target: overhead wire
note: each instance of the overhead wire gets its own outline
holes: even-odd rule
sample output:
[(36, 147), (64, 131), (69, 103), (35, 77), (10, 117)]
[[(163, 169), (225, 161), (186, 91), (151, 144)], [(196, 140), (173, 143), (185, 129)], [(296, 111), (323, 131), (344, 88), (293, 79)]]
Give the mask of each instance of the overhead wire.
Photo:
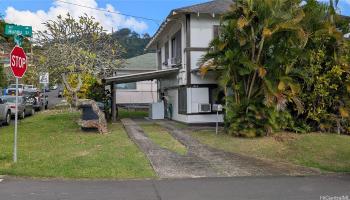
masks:
[(145, 17), (139, 16), (128, 14), (123, 13), (119, 12), (112, 11), (100, 8), (97, 8), (80, 4), (69, 2), (61, 0), (55, 0), (55, 1), (63, 3), (77, 6), (82, 7), (99, 11), (104, 12), (115, 14), (123, 15), (124, 16), (136, 18), (146, 20), (155, 22), (158, 25), (160, 25), (160, 20), (152, 18)]

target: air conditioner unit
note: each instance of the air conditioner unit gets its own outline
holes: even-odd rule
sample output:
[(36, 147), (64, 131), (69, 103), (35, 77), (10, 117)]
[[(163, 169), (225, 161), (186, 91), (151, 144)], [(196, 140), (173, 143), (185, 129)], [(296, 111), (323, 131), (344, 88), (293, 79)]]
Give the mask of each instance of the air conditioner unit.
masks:
[(198, 111), (201, 113), (207, 113), (211, 112), (211, 104), (198, 104), (199, 108), (198, 106)]

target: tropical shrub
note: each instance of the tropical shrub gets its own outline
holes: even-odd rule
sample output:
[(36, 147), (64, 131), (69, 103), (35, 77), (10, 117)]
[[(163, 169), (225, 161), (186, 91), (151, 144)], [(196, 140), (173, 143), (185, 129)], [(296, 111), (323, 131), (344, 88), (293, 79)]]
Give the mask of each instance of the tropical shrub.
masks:
[(222, 21), (222, 27), (220, 36), (212, 41), (210, 45), (213, 50), (207, 53), (204, 59), (205, 62), (200, 69), (204, 75), (208, 69), (213, 68), (218, 71), (221, 86), (227, 91), (229, 89), (234, 92), (231, 98), (226, 91), (226, 115), (225, 120), (229, 133), (242, 136), (246, 136), (265, 135), (279, 129), (284, 126), (287, 120), (280, 120), (283, 115), (288, 117), (287, 102), (295, 103), (298, 112), (303, 112), (303, 107), (298, 97), (300, 87), (289, 74), (306, 43), (308, 38), (300, 23), (305, 15), (298, 1), (268, 0), (257, 1), (239, 0), (233, 4), (230, 12), (223, 16)]
[(349, 78), (349, 66), (346, 55), (347, 49), (342, 34), (335, 26), (338, 18), (334, 16), (333, 1), (330, 7), (313, 0), (309, 0), (302, 4), (300, 0), (263, 0), (259, 1), (245, 0), (237, 0), (232, 6), (230, 11), (222, 17), (220, 35), (210, 43), (211, 50), (203, 57), (201, 71), (204, 76), (208, 70), (215, 70), (218, 75), (219, 84), (225, 94), (226, 106), (225, 123), (227, 132), (233, 135), (251, 137), (266, 135), (278, 130), (290, 130), (300, 132), (314, 130), (333, 130), (336, 126), (338, 131), (346, 132), (349, 116), (347, 83)]
[(350, 51), (349, 46), (343, 36), (342, 30), (347, 32), (348, 28), (343, 28), (344, 20), (340, 17), (336, 15), (330, 19), (330, 14), (334, 12), (333, 8), (323, 4), (321, 4), (314, 0), (310, 0), (304, 7), (305, 13), (309, 13), (305, 17), (303, 21), (304, 26), (310, 36), (307, 44), (304, 49), (303, 54), (298, 61), (294, 72), (302, 86), (300, 94), (300, 97), (305, 107), (305, 111), (302, 115), (294, 116), (297, 123), (303, 122), (307, 124), (312, 131), (322, 131), (342, 133), (349, 133), (349, 106), (350, 76), (349, 55)]

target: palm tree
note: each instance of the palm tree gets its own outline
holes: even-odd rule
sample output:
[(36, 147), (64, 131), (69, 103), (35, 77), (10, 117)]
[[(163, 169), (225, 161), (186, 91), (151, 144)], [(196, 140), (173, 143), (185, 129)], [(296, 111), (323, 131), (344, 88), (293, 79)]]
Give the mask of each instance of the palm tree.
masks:
[[(201, 71), (204, 76), (209, 69), (217, 70), (219, 82), (226, 94), (226, 121), (229, 132), (238, 135), (252, 136), (265, 134), (281, 127), (286, 120), (281, 120), (282, 116), (286, 116), (284, 112), (289, 101), (295, 103), (298, 112), (303, 112), (303, 106), (298, 96), (300, 86), (295, 82), (290, 73), (308, 40), (308, 34), (304, 30), (301, 23), (305, 15), (298, 0), (236, 0), (229, 12), (222, 17), (220, 36), (212, 41), (210, 45), (212, 50), (203, 57)], [(230, 90), (234, 91), (232, 97), (228, 95)]]

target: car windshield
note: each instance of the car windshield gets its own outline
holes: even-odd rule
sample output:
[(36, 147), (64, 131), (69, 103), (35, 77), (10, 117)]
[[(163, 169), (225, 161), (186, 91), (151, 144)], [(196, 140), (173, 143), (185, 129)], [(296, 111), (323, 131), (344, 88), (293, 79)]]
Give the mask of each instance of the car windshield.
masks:
[[(16, 97), (14, 96), (4, 96), (0, 98), (3, 99), (7, 101), (9, 103), (15, 103)], [(20, 103), (22, 98), (20, 97), (18, 97), (18, 103)]]
[[(12, 84), (7, 88), (16, 88), (16, 84)], [(23, 87), (23, 85), (18, 85), (18, 88), (22, 89)]]
[(25, 91), (22, 93), (26, 96), (35, 96), (36, 94), (36, 92), (26, 91)]

